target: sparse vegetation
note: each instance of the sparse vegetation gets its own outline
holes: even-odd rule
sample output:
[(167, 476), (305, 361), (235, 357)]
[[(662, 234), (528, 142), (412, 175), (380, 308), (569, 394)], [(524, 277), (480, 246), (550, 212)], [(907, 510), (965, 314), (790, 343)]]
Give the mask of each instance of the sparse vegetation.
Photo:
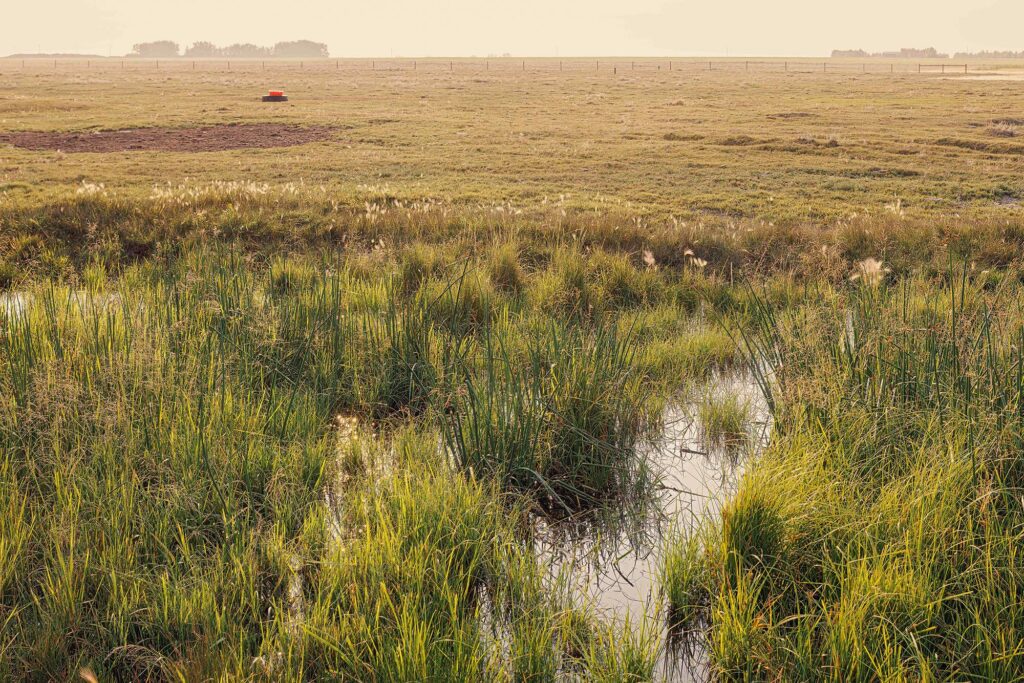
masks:
[(712, 446), (719, 444), (729, 447), (737, 447), (748, 441), (750, 429), (750, 411), (748, 405), (733, 393), (720, 396), (708, 392), (700, 401), (698, 415), (705, 442)]

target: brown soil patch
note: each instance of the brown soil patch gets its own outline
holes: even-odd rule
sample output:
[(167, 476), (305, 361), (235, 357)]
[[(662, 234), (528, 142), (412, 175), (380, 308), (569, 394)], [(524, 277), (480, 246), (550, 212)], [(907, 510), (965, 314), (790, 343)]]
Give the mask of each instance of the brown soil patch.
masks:
[(146, 128), (105, 131), (69, 132), (26, 131), (0, 134), (0, 142), (31, 150), (58, 150), (69, 153), (87, 152), (104, 153), (136, 151), (204, 152), (238, 149), (271, 148), (300, 145), (323, 140), (330, 136), (332, 129), (324, 126), (307, 127), (289, 124), (240, 124), (236, 125), (219, 125), (190, 128)]

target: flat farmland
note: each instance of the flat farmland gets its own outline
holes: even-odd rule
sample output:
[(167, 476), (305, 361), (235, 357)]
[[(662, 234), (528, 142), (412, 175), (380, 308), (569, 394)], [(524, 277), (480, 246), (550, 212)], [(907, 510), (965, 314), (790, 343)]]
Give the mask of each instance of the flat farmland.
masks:
[[(450, 72), (444, 63), (424, 63), (413, 72), (408, 61), (332, 69), (329, 64), (262, 68), (258, 63), (200, 63), (194, 72), (189, 63), (93, 66), (0, 63), (6, 88), (0, 99), (0, 129), (7, 131), (92, 131), (137, 127), (190, 127), (272, 122), (331, 128), (319, 141), (287, 149), (189, 154), (171, 148), (160, 154), (42, 154), (4, 146), (0, 182), (6, 198), (41, 198), (84, 181), (144, 193), (157, 184), (241, 179), (276, 184), (303, 182), (347, 193), (359, 185), (387, 184), (401, 198), (437, 198), (455, 203), (494, 202), (532, 203), (566, 193), (582, 206), (609, 201), (634, 207), (638, 213), (696, 218), (831, 221), (854, 213), (877, 212), (898, 199), (909, 214), (964, 213), (999, 216), (1018, 198), (1024, 143), (1012, 134), (1024, 106), (1019, 82), (930, 73), (856, 73), (857, 65), (833, 66), (834, 72), (796, 71), (780, 72), (778, 62), (744, 73), (740, 63), (720, 63), (709, 73), (697, 62), (658, 63), (631, 70), (630, 62), (571, 61), (560, 73), (551, 62), (519, 64), (499, 61), (485, 71), (481, 62), (460, 63)], [(290, 103), (263, 104), (258, 97), (273, 87), (286, 87)]]

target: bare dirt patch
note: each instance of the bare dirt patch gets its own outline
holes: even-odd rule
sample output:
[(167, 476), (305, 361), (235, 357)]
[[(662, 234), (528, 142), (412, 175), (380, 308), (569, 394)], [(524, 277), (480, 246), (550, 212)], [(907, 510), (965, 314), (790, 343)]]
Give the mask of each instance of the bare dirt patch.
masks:
[(331, 127), (269, 124), (218, 125), (187, 128), (146, 128), (85, 132), (29, 131), (0, 133), (0, 142), (31, 150), (58, 150), (68, 153), (90, 152), (101, 153), (140, 151), (197, 152), (285, 147), (305, 144), (328, 139), (333, 131)]

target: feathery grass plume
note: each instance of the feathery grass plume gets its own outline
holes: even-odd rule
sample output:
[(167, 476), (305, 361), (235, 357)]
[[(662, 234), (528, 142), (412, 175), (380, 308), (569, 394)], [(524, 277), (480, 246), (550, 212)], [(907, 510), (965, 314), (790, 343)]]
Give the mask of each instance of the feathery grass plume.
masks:
[(850, 280), (854, 282), (859, 281), (870, 287), (879, 286), (883, 281), (891, 269), (886, 268), (882, 262), (874, 258), (870, 257), (856, 264), (855, 272), (850, 276)]

